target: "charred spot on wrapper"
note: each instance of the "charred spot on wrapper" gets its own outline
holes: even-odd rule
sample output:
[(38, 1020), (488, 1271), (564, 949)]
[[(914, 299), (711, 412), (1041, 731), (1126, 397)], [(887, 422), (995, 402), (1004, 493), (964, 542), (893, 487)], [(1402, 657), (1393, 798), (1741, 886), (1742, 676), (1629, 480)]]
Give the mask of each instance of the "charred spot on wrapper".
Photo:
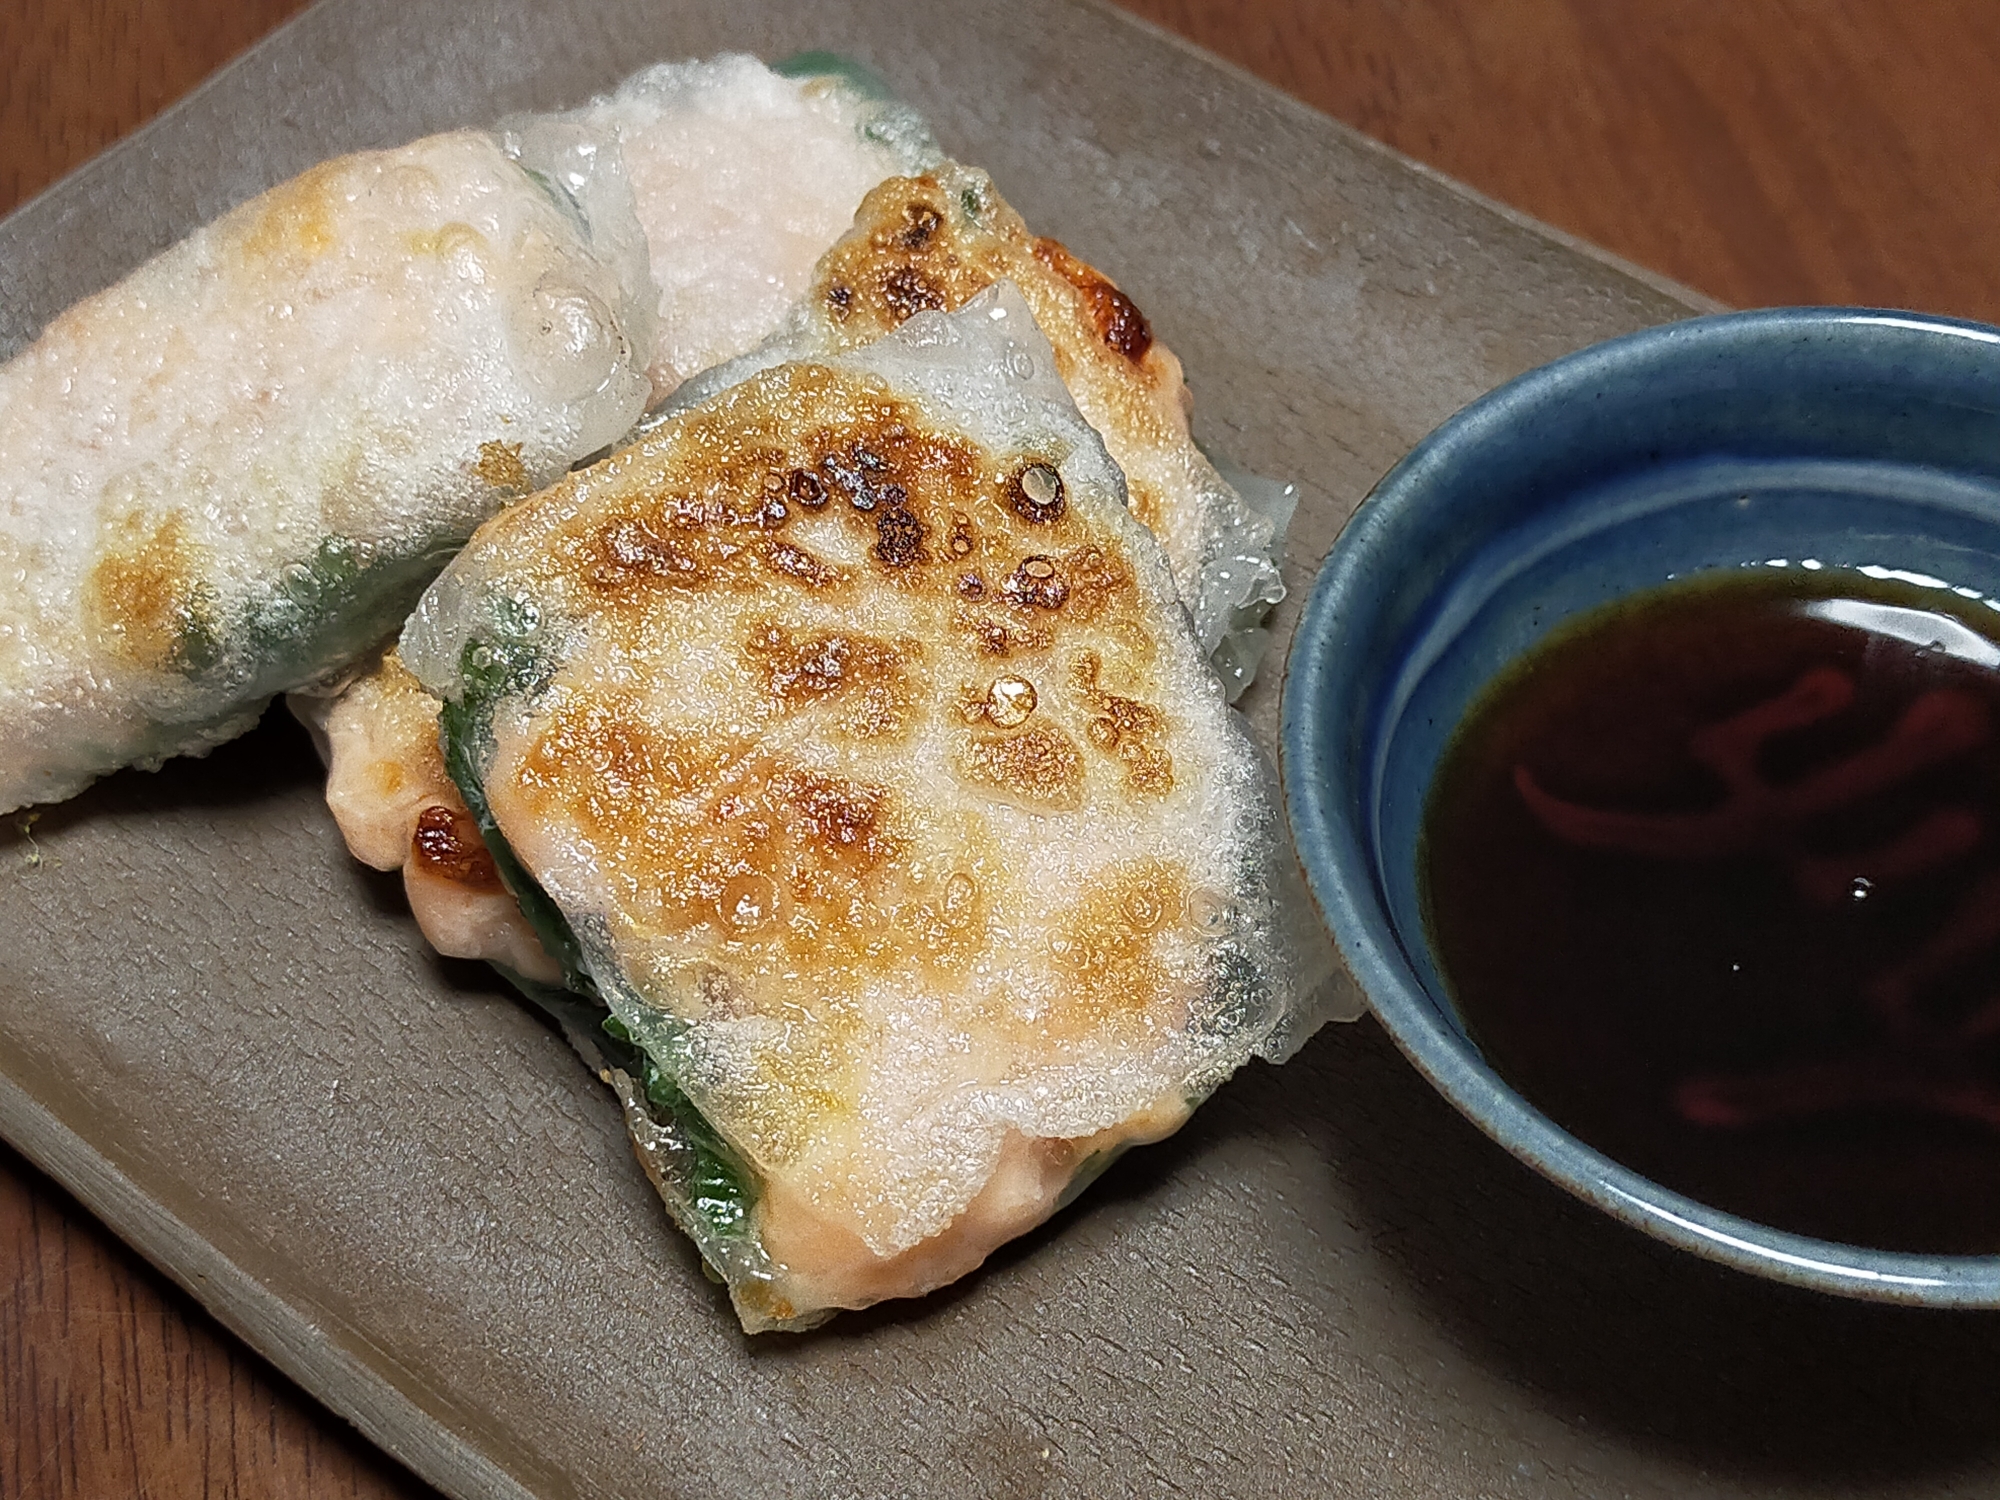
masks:
[[(884, 478), (890, 467), (889, 462), (863, 443), (854, 443), (843, 453), (830, 453), (821, 459), (819, 467), (846, 495), (853, 509), (870, 513), (880, 506), (899, 507), (907, 502), (908, 494), (904, 486)], [(906, 440), (910, 435), (905, 431), (889, 431), (883, 436)]]
[[(902, 843), (890, 826), (888, 792), (877, 786), (808, 766), (749, 741), (656, 727), (636, 701), (616, 697), (564, 703), (542, 721), (509, 773), (508, 797), (537, 817), (559, 816), (599, 847), (619, 847), (637, 879), (629, 905), (635, 919), (656, 930), (674, 931), (714, 920), (729, 897), (731, 883), (756, 873), (769, 877), (758, 915), (778, 920), (756, 925), (783, 947), (833, 963), (858, 961), (869, 942), (863, 897), (871, 874), (897, 855)], [(859, 652), (850, 654), (828, 696), (856, 710), (869, 706), (856, 673)], [(815, 641), (779, 642), (764, 664), (782, 676), (795, 662), (794, 648), (811, 649)], [(807, 705), (815, 698), (800, 674), (790, 684)], [(739, 883), (732, 906), (740, 907), (747, 888)]]
[(598, 562), (589, 575), (590, 581), (604, 591), (616, 591), (644, 578), (689, 588), (701, 588), (714, 581), (718, 558), (709, 538), (696, 534), (683, 534), (662, 530), (645, 517), (621, 518), (606, 526), (597, 538)]
[(1159, 942), (1186, 901), (1189, 884), (1187, 868), (1178, 860), (1145, 858), (1105, 871), (1080, 903), (1069, 912), (1049, 945), (1052, 957), (1071, 985), (1069, 1001), (1053, 1022), (1077, 1038), (1124, 1024), (1142, 1023), (1146, 1010), (1172, 989)]
[(745, 655), (758, 674), (768, 701), (788, 714), (817, 703), (834, 704), (839, 727), (858, 738), (871, 739), (897, 735), (907, 728), (914, 712), (916, 686), (910, 672), (923, 658), (922, 645), (908, 638), (887, 641), (854, 631), (800, 633), (775, 620), (764, 620), (753, 629), (745, 643)]
[(799, 821), (798, 825), (829, 850), (852, 851), (868, 869), (892, 856), (895, 842), (886, 836), (882, 815), (886, 792), (821, 773), (801, 769), (773, 778), (773, 787)]
[(1069, 586), (1061, 576), (1054, 560), (1048, 556), (1034, 555), (1024, 559), (1002, 585), (1001, 592), (1004, 599), (1017, 606), (1051, 611), (1060, 609), (1067, 601), (1070, 593)]
[(1060, 519), (1066, 511), (1065, 489), (1059, 473), (1054, 466), (1043, 462), (1035, 462), (1026, 466), (1010, 478), (1007, 487), (1007, 496), (1012, 509), (1031, 524), (1048, 524)]
[(975, 538), (969, 517), (963, 511), (953, 510), (951, 514), (951, 529), (948, 542), (948, 549), (954, 558), (963, 558), (973, 550)]
[(927, 245), (942, 223), (941, 215), (927, 203), (918, 201), (908, 204), (904, 210), (905, 224), (897, 237), (897, 242), (906, 249), (917, 250)]
[(882, 287), (884, 301), (898, 322), (906, 321), (919, 312), (941, 310), (946, 306), (945, 296), (936, 284), (915, 267), (901, 266), (893, 269), (883, 278)]
[(206, 575), (214, 564), (192, 533), (186, 514), (176, 509), (157, 519), (134, 513), (104, 524), (105, 551), (87, 578), (82, 602), (84, 619), (100, 647), (131, 666), (195, 676), (215, 665), (222, 653), (217, 591)]
[[(779, 887), (770, 876), (760, 871), (752, 871), (735, 877), (726, 884), (718, 905), (719, 913), (727, 927), (738, 933), (748, 934), (768, 926), (777, 916), (779, 908)], [(727, 984), (711, 983), (704, 987), (708, 994), (730, 998)]]
[(878, 539), (874, 552), (884, 565), (893, 569), (906, 568), (924, 559), (925, 528), (920, 520), (908, 510), (899, 505), (879, 511), (876, 518)]
[(1154, 340), (1147, 319), (1127, 295), (1056, 240), (1045, 238), (1035, 241), (1033, 255), (1078, 291), (1098, 337), (1105, 345), (1136, 365), (1144, 359)]
[(825, 505), (827, 498), (826, 488), (818, 477), (801, 469), (794, 469), (789, 475), (786, 486), (787, 492), (794, 501), (809, 509), (817, 509)]
[(1172, 757), (1162, 743), (1170, 727), (1163, 712), (1141, 701), (1107, 691), (1101, 684), (1102, 658), (1095, 652), (1084, 652), (1072, 666), (1072, 682), (1079, 696), (1090, 705), (1095, 715), (1086, 726), (1085, 736), (1095, 749), (1122, 762), (1127, 788), (1140, 796), (1166, 796), (1175, 785)]
[(1052, 631), (1038, 627), (1010, 625), (986, 615), (965, 611), (954, 617), (954, 627), (968, 635), (982, 655), (1005, 658), (1017, 652), (1029, 652), (1047, 649), (1053, 642)]
[(415, 863), (428, 873), (471, 890), (494, 893), (504, 889), (495, 862), (469, 813), (441, 804), (427, 806), (419, 816), (411, 841), (411, 853)]

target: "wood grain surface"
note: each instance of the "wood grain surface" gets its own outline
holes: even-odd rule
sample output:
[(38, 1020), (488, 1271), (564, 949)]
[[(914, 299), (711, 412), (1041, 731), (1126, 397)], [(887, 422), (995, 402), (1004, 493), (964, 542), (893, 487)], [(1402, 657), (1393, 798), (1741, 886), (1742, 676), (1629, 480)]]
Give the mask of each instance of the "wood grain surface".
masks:
[(1434, 0), (1125, 0), (1130, 9), (1209, 48), (1333, 115), (1496, 198), (1733, 305), (1867, 302), (2000, 321), (2000, 117), (2000, 7), (1982, 0)]
[[(1987, 0), (1917, 0), (1840, 6), (1828, 0), (1394, 0), (1126, 0), (1132, 9), (1498, 199), (1734, 304), (1861, 300), (2000, 320), (2000, 195), (1991, 188), (2000, 164), (2000, 11)], [(409, 1497), (428, 1493), (264, 1366), (19, 1158), (0, 1147), (0, 1497)], [(13, 206), (142, 123), (300, 7), (288, 0), (0, 0), (0, 212)]]

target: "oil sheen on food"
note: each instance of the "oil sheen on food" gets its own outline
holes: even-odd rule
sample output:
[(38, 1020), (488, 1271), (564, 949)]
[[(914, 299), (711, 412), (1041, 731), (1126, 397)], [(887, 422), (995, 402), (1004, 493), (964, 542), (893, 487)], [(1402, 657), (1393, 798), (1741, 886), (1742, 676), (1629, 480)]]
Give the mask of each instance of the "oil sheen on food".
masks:
[(1471, 1035), (1500, 1073), (1567, 1130), (1626, 1165), (1701, 1201), (1788, 1230), (1879, 1248), (1940, 1253), (2000, 1253), (2000, 644), (2000, 614), (1983, 601), (1888, 572), (1792, 566), (1712, 573), (1624, 601), (1568, 624), (1487, 689), (1445, 750), (1427, 806), (1419, 866), (1433, 950)]

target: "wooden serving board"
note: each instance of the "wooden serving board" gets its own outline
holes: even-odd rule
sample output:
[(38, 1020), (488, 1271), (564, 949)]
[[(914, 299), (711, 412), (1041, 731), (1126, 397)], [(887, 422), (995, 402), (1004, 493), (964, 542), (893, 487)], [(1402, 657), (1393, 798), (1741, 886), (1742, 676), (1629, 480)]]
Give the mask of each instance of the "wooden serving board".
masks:
[[(1077, 1206), (964, 1283), (923, 1303), (846, 1316), (813, 1336), (745, 1339), (631, 1161), (613, 1102), (558, 1038), (474, 969), (430, 957), (389, 881), (345, 857), (301, 736), (279, 720), (208, 759), (115, 778), (0, 842), (0, 1130), (258, 1349), (417, 1472), (455, 1496), (1754, 1495), (1975, 1493), (2000, 1481), (1991, 1435), (2000, 1368), (1994, 1322), (1832, 1302), (1749, 1281), (1663, 1249), (1567, 1201), (1463, 1125), (1368, 1023), (1327, 1031), (1284, 1070), (1253, 1065), (1172, 1141), (1126, 1159)], [(1689, 312), (1699, 301), (1505, 212), (1125, 16), (1058, 0), (900, 6), (885, 0), (324, 1), (165, 117), (0, 224), (0, 354), (18, 349), (54, 313), (241, 198), (330, 154), (579, 100), (647, 61), (741, 47), (769, 57), (829, 45), (864, 59), (933, 120), (947, 149), (987, 168), (1029, 221), (1113, 272), (1188, 365), (1203, 439), (1258, 471), (1301, 481), (1281, 638), (1319, 559), (1366, 488), (1421, 434), (1481, 390), (1575, 346)], [(1277, 699), (1270, 680), (1245, 705), (1268, 739)]]

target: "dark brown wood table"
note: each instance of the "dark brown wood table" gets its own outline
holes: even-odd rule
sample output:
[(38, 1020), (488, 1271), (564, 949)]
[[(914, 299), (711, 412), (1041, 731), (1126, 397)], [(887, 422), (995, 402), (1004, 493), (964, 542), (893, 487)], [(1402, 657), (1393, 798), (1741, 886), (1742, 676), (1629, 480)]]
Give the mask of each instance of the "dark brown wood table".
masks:
[[(2000, 10), (1988, 0), (1660, 0), (1643, 7), (1620, 0), (1126, 0), (1132, 9), (1495, 198), (1735, 305), (1865, 301), (2000, 321)], [(408, 1497), (429, 1493), (266, 1367), (37, 1172), (0, 1146), (0, 1497)], [(299, 0), (0, 0), (0, 213), (10, 209), (152, 116), (303, 6)]]

